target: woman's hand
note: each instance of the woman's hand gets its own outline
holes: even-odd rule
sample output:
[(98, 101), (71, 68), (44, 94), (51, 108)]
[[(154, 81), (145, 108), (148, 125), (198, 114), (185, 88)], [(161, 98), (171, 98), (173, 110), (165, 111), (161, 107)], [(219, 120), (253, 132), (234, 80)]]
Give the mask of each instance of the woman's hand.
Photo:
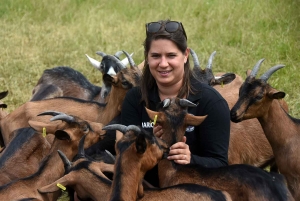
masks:
[(158, 124), (156, 124), (153, 128), (153, 133), (156, 137), (161, 138), (163, 134), (163, 131), (162, 126), (161, 126)]
[(182, 142), (178, 142), (172, 145), (170, 148), (169, 156), (166, 158), (169, 160), (175, 160), (173, 161), (179, 164), (189, 164), (191, 159), (191, 153), (189, 149), (189, 146), (184, 142), (186, 142), (186, 138), (184, 135)]

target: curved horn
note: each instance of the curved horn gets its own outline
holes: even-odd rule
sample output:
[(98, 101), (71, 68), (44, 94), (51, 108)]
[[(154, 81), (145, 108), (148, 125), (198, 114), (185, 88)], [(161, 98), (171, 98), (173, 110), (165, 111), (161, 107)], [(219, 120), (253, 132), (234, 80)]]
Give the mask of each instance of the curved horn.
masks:
[[(129, 64), (128, 58), (127, 57), (122, 60), (121, 61), (125, 66)], [(132, 55), (135, 53), (131, 53), (130, 56), (132, 59)]]
[(137, 66), (135, 64), (135, 63), (132, 58), (126, 51), (122, 50), (123, 52), (126, 56), (131, 67)]
[(68, 172), (69, 172), (72, 166), (72, 164), (62, 151), (58, 150), (57, 151), (60, 157), (64, 164), (65, 171)]
[(88, 59), (93, 66), (98, 69), (100, 68), (101, 62), (98, 61), (90, 57), (86, 54), (85, 54)]
[(211, 69), (212, 65), (212, 62), (216, 53), (216, 51), (215, 51), (210, 55), (207, 66), (206, 68)]
[(280, 69), (284, 67), (285, 65), (280, 64), (272, 67), (259, 78), (263, 80), (266, 82), (270, 77), (273, 73)]
[(142, 132), (141, 131), (141, 130), (138, 126), (134, 125), (130, 125), (127, 127), (127, 131), (130, 130), (132, 130), (138, 133)]
[(123, 69), (127, 67), (118, 59), (114, 56), (109, 55), (109, 57), (121, 68), (119, 69)]
[(193, 59), (194, 65), (194, 67), (200, 68), (200, 64), (197, 54), (194, 52), (195, 51), (190, 48), (190, 53)]
[(265, 59), (263, 58), (264, 59), (260, 59), (253, 68), (251, 74), (249, 76), (255, 77), (256, 76), (259, 69), (262, 63)]
[(80, 140), (78, 147), (78, 151), (77, 156), (80, 158), (84, 158), (85, 156), (84, 147), (84, 143), (86, 136), (85, 134)]
[(118, 130), (122, 132), (123, 133), (125, 133), (127, 130), (127, 126), (120, 124), (112, 124), (110, 125), (105, 126), (101, 129), (104, 130)]
[(115, 160), (115, 156), (114, 156), (107, 150), (104, 151), (113, 159), (114, 162)]
[(55, 116), (64, 114), (66, 114), (61, 112), (49, 110), (44, 112), (43, 112), (37, 115), (38, 116), (48, 115)]
[(50, 121), (53, 121), (60, 120), (64, 121), (68, 123), (72, 123), (76, 122), (75, 118), (72, 116), (71, 116), (64, 114), (61, 114), (57, 115), (51, 118)]
[(183, 107), (196, 107), (197, 105), (186, 99), (180, 99), (179, 101), (179, 105)]
[(122, 53), (123, 55), (123, 51), (118, 51), (113, 55), (118, 58), (119, 58)]
[(106, 56), (106, 53), (99, 51), (97, 51), (96, 54), (102, 56), (102, 57)]
[(165, 108), (169, 106), (171, 102), (172, 101), (168, 98), (166, 99), (164, 99), (163, 102), (163, 108)]

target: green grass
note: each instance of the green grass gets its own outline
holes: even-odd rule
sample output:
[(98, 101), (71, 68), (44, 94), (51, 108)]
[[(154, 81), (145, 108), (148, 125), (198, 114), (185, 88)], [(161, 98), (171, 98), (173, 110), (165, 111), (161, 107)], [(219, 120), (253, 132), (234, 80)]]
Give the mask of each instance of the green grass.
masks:
[(1, 24), (0, 35), (1, 52), (0, 63), (0, 91), (9, 90), (9, 95), (3, 101), (8, 104), (8, 111), (11, 111), (30, 99), (32, 90), (44, 69), (65, 65), (70, 66), (84, 74), (92, 83), (101, 85), (101, 74), (89, 64), (84, 54), (88, 54), (97, 59), (102, 59), (94, 53), (99, 50), (111, 54), (123, 49), (129, 52), (135, 52), (134, 59), (139, 64), (143, 59), (143, 49), (142, 44), (145, 36), (144, 23), (166, 18), (182, 21), (188, 35), (189, 46), (197, 52), (204, 67), (211, 52), (218, 51), (213, 66), (215, 72), (219, 71), (234, 72), (239, 74), (245, 78), (245, 71), (252, 68), (257, 61), (262, 58), (266, 59), (262, 66), (260, 73), (272, 66), (281, 63), (287, 66), (283, 69), (276, 72), (269, 81), (275, 88), (286, 92), (286, 100), (289, 104), (291, 116), (300, 117), (300, 99), (299, 90), (300, 86), (297, 82), (300, 76), (297, 70), (300, 59), (299, 54), (300, 46), (299, 3), (291, 0), (284, 1), (276, 0), (256, 1), (236, 0), (207, 0), (147, 1), (129, 0), (125, 1), (107, 0), (103, 1), (89, 0), (56, 0), (52, 1), (42, 0), (16, 0), (12, 1), (0, 0), (0, 20)]
[(268, 80), (276, 89), (286, 92), (286, 100), (289, 106), (291, 115), (300, 118), (300, 74), (297, 70), (300, 62), (300, 17), (299, 13), (300, 5), (298, 1), (284, 0), (247, 1), (243, 0), (133, 0), (118, 1), (114, 0), (51, 0), (15, 0), (11, 1), (0, 0), (0, 91), (9, 90), (9, 95), (3, 100), (8, 106), (8, 111), (12, 111), (19, 106), (30, 99), (32, 90), (45, 69), (63, 65), (70, 66), (84, 74), (92, 83), (101, 85), (101, 74), (88, 63), (85, 53), (101, 61), (101, 58), (94, 53), (100, 50), (112, 55), (119, 50), (130, 52), (135, 52), (134, 59), (137, 64), (143, 60), (143, 49), (142, 45), (145, 35), (144, 23), (166, 18), (183, 22), (188, 38), (189, 46), (197, 52), (203, 67), (204, 67), (210, 54), (215, 50), (217, 51), (213, 66), (214, 72), (235, 72), (245, 78), (246, 69), (251, 69), (258, 60), (262, 58), (266, 59), (261, 68), (259, 75), (272, 66), (278, 64), (286, 64), (285, 68), (278, 71)]

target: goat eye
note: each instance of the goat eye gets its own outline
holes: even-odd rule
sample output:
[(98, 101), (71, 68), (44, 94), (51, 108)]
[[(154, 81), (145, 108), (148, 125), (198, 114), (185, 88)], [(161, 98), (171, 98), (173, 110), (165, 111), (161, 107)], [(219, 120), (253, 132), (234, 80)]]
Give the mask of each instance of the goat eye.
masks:
[(129, 84), (129, 82), (127, 81), (123, 81), (122, 84), (124, 86), (128, 86)]
[(89, 132), (89, 128), (86, 124), (82, 129), (84, 133), (85, 133)]

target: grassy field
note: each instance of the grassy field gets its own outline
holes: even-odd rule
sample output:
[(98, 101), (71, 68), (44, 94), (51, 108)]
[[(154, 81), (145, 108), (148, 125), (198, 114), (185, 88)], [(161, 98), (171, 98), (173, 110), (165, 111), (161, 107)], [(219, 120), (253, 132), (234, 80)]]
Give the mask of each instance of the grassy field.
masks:
[(181, 20), (187, 33), (189, 46), (197, 52), (200, 60), (204, 67), (210, 54), (216, 49), (217, 53), (213, 66), (214, 72), (235, 72), (245, 78), (245, 71), (252, 68), (257, 61), (262, 58), (266, 59), (261, 68), (259, 75), (272, 66), (278, 64), (286, 64), (285, 68), (276, 72), (269, 81), (277, 89), (286, 92), (286, 100), (289, 105), (291, 115), (300, 118), (300, 75), (297, 71), (300, 63), (300, 1), (286, 0), (266, 0), (262, 1), (254, 0), (173, 0), (127, 0), (123, 1), (111, 0), (12, 0), (14, 1), (0, 0), (0, 91), (9, 90), (9, 95), (3, 100), (8, 106), (8, 111), (11, 111), (30, 99), (32, 90), (45, 69), (61, 66), (69, 66), (81, 72), (94, 84), (101, 85), (101, 74), (89, 64), (85, 56), (86, 53), (98, 60), (102, 59), (94, 53), (99, 50), (113, 55), (118, 49), (134, 53), (134, 59), (137, 64), (143, 60), (143, 49), (142, 45), (145, 35), (144, 23), (161, 19)]
[(94, 54), (99, 50), (113, 55), (117, 50), (124, 50), (135, 53), (134, 59), (137, 63), (143, 61), (143, 49), (142, 45), (145, 35), (144, 23), (166, 18), (183, 22), (188, 38), (189, 46), (198, 53), (201, 63), (205, 65), (211, 52), (217, 51), (213, 67), (215, 72), (219, 71), (234, 72), (239, 74), (245, 78), (245, 71), (252, 68), (257, 61), (262, 58), (266, 59), (259, 73), (262, 73), (270, 67), (277, 64), (286, 64), (285, 68), (275, 73), (269, 81), (275, 88), (286, 92), (286, 98), (293, 116), (300, 118), (300, 86), (298, 82), (300, 75), (297, 71), (300, 60), (300, 17), (299, 13), (300, 3), (292, 0), (268, 0), (264, 1), (228, 0), (205, 0), (149, 1), (129, 0), (125, 1), (107, 0), (88, 0), (55, 0), (51, 1), (43, 0), (16, 0), (12, 1), (0, 0), (0, 21), (1, 25), (0, 34), (0, 91), (9, 90), (9, 94), (4, 100), (8, 105), (8, 111), (12, 111), (31, 97), (31, 92), (44, 70), (50, 68), (58, 66), (70, 66), (84, 74), (92, 83), (101, 85), (101, 74), (88, 63), (85, 53), (99, 60), (102, 58)]

